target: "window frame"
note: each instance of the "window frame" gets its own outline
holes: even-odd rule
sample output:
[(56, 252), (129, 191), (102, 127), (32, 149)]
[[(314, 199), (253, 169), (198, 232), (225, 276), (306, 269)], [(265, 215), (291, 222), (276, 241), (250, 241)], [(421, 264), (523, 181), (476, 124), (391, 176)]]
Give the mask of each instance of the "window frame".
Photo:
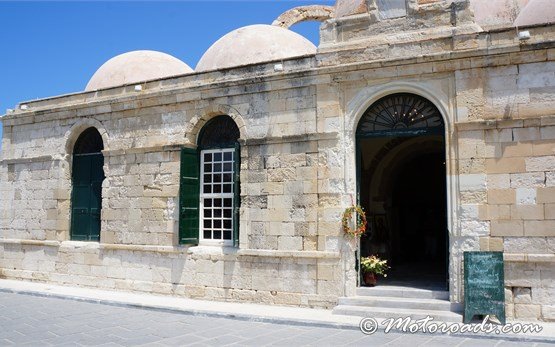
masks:
[[(224, 146), (205, 148), (199, 148), (199, 163), (200, 167), (199, 192), (199, 245), (234, 246), (234, 229), (236, 225), (236, 219), (238, 217), (234, 210), (236, 197), (235, 191), (235, 187), (238, 183), (236, 179), (236, 151), (235, 146)], [(217, 153), (222, 153), (222, 159), (221, 163), (224, 164), (223, 157), (224, 153), (232, 153), (231, 168), (231, 191), (226, 193), (222, 191), (218, 193), (204, 193), (205, 181), (205, 154), (214, 154)], [(224, 229), (222, 224), (221, 231), (221, 239), (205, 238), (204, 233), (205, 232), (204, 225), (205, 220), (209, 220), (213, 221), (214, 216), (208, 218), (204, 216), (205, 214), (205, 199), (231, 199), (231, 204), (229, 208), (231, 211), (231, 218), (230, 239), (224, 239)], [(214, 187), (213, 182), (209, 182), (210, 186)], [(214, 164), (216, 162), (212, 161), (210, 163)], [(210, 172), (214, 175), (214, 170)], [(221, 219), (223, 223), (223, 213)], [(212, 237), (214, 230), (212, 227)], [(222, 203), (222, 212), (224, 207)], [(222, 184), (224, 183), (222, 176)], [(221, 173), (223, 176), (223, 169)], [(213, 207), (211, 210), (214, 211)]]

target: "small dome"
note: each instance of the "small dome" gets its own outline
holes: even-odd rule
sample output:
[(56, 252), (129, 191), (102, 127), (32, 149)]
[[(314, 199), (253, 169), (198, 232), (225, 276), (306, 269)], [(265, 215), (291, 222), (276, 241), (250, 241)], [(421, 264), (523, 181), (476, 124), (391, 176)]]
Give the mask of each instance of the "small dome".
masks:
[(530, 0), (530, 2), (525, 6), (516, 19), (513, 26), (524, 26), (537, 24), (550, 23), (555, 22), (555, 1), (551, 0)]
[(196, 71), (202, 71), (213, 70), (283, 59), (310, 54), (316, 54), (316, 46), (302, 36), (292, 31), (277, 26), (265, 25), (251, 25), (234, 30), (227, 34), (214, 43), (204, 54), (196, 66)]
[(101, 66), (95, 73), (89, 81), (84, 91), (89, 91), (113, 87), (167, 77), (185, 74), (193, 71), (189, 66), (180, 60), (170, 55), (161, 52), (145, 50), (139, 50), (126, 53), (113, 57)]

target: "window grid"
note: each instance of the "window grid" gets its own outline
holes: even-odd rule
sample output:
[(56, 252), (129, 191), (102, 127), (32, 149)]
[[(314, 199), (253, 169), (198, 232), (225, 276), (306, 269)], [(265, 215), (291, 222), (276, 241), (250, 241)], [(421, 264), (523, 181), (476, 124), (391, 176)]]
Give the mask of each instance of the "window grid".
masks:
[(201, 190), (200, 194), (201, 206), (200, 212), (201, 226), (201, 240), (209, 242), (224, 243), (232, 242), (233, 219), (234, 217), (233, 209), (234, 189), (234, 148), (228, 149), (220, 149), (204, 150), (200, 152), (201, 160)]

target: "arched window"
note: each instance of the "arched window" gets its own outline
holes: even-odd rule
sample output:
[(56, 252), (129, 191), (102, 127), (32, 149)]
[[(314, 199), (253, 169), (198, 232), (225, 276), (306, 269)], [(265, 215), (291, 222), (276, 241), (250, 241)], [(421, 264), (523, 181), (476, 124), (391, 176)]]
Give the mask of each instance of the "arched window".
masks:
[(208, 244), (229, 244), (238, 245), (239, 233), (239, 223), (240, 189), (239, 185), (240, 169), (239, 129), (234, 121), (228, 116), (222, 115), (212, 119), (201, 129), (198, 140), (198, 145), (196, 149), (183, 148), (181, 160), (180, 221), (180, 243), (196, 244), (200, 242)]
[(408, 136), (428, 134), (443, 134), (444, 124), (443, 119), (439, 111), (435, 105), (423, 97), (414, 94), (404, 93), (397, 93), (381, 98), (369, 107), (364, 114), (359, 122), (357, 129), (357, 137), (364, 137), (389, 136)]
[(92, 241), (100, 241), (100, 219), (102, 203), (102, 182), (105, 178), (103, 168), (104, 158), (101, 152), (104, 148), (102, 138), (100, 134), (96, 128), (91, 127), (82, 132), (74, 145), (72, 167), (71, 228), (70, 234), (72, 240)]

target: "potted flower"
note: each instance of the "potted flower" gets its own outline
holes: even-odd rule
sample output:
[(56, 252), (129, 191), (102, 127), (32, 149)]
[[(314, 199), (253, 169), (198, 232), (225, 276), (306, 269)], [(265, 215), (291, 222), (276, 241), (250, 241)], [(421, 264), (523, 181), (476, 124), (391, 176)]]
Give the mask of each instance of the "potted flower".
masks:
[(387, 264), (387, 260), (383, 260), (373, 255), (368, 257), (362, 257), (360, 263), (363, 274), (363, 278), (366, 285), (374, 286), (376, 283), (376, 275), (382, 275), (385, 277), (387, 277), (386, 271), (390, 268)]

